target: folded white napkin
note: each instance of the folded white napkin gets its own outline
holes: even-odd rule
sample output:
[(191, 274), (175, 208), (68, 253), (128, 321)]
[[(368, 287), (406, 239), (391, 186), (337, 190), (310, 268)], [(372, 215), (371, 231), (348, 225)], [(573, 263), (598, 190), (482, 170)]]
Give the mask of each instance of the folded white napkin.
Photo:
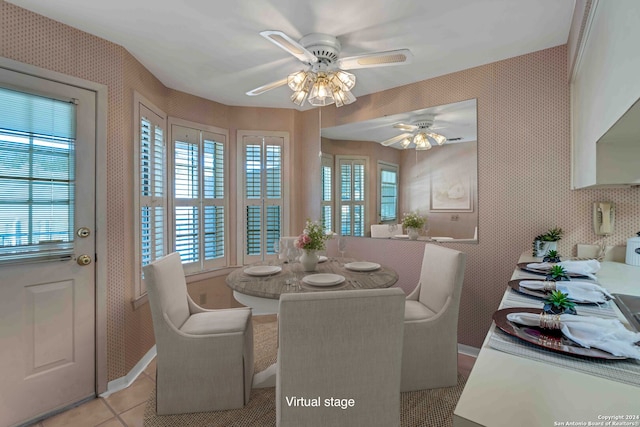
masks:
[[(571, 300), (578, 302), (593, 303), (604, 303), (607, 301), (606, 297), (613, 299), (615, 298), (605, 289), (594, 283), (584, 281), (573, 280), (569, 281), (555, 282), (555, 289), (567, 294)], [(545, 283), (547, 286), (550, 282), (531, 280), (521, 280), (518, 286), (532, 290), (545, 290)]]
[(533, 263), (527, 264), (527, 268), (540, 269), (550, 269), (554, 265), (559, 265), (563, 267), (566, 272), (586, 276), (594, 280), (598, 280), (594, 274), (600, 269), (600, 262), (594, 259), (590, 260), (572, 261), (564, 261), (557, 263)]
[[(634, 344), (640, 341), (640, 333), (629, 331), (618, 319), (610, 319), (564, 314), (559, 316), (560, 322), (560, 329), (564, 336), (584, 347), (589, 348), (594, 347), (618, 356), (634, 358), (640, 360), (640, 347)], [(511, 313), (506, 316), (509, 321), (528, 326), (540, 326), (540, 314), (530, 313)]]

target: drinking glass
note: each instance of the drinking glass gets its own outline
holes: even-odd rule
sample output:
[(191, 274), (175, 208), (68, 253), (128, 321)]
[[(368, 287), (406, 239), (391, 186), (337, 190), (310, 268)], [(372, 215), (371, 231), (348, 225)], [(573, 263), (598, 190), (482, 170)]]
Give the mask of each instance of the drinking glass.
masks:
[(338, 240), (338, 248), (341, 255), (342, 260), (344, 263), (344, 254), (346, 250), (347, 245), (347, 241), (345, 237), (340, 237)]

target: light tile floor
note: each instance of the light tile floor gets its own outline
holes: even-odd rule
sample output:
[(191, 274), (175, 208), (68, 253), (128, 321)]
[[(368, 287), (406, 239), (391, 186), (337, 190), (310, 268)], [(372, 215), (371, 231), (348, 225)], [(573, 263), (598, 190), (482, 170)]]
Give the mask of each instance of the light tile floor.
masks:
[[(115, 393), (106, 398), (97, 398), (59, 414), (53, 416), (33, 425), (33, 427), (135, 427), (142, 427), (145, 407), (150, 394), (155, 386), (155, 359), (134, 382), (130, 387)], [(476, 359), (470, 356), (459, 354), (458, 359), (458, 369), (461, 374), (468, 376)], [(262, 319), (254, 319), (258, 321), (274, 321), (266, 317)]]

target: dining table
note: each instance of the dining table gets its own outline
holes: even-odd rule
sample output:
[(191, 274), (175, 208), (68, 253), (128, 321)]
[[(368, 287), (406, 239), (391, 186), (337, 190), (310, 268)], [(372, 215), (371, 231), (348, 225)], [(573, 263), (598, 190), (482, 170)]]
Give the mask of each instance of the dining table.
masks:
[(251, 307), (256, 315), (277, 313), (280, 295), (284, 293), (315, 292), (321, 292), (331, 290), (347, 291), (351, 290), (385, 288), (393, 286), (398, 281), (398, 275), (396, 271), (386, 266), (375, 263), (347, 257), (326, 257), (321, 257), (314, 271), (304, 271), (301, 262), (283, 262), (279, 260), (268, 260), (244, 266), (235, 270), (227, 276), (226, 283), (233, 291), (234, 298), (242, 304)]
[[(251, 307), (254, 315), (278, 313), (280, 295), (287, 293), (312, 292), (322, 292), (331, 290), (348, 291), (364, 289), (387, 288), (392, 286), (398, 281), (398, 274), (392, 269), (381, 264), (345, 257), (322, 257), (314, 271), (304, 271), (301, 262), (283, 262), (279, 260), (272, 260), (254, 263), (237, 269), (227, 276), (226, 283), (233, 291), (234, 298), (242, 304)], [(275, 387), (276, 378), (276, 363), (255, 374), (253, 380), (253, 388)], [(334, 278), (334, 282), (324, 280)], [(319, 281), (312, 280), (315, 276)]]

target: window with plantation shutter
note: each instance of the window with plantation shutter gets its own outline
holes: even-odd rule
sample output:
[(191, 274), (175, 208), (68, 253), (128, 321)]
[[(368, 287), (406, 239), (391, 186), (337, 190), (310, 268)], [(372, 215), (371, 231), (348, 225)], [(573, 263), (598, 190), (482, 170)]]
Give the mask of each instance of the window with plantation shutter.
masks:
[(275, 255), (275, 244), (283, 234), (285, 197), (283, 181), (285, 137), (265, 134), (245, 134), (239, 133), (241, 144), (241, 181), (243, 189), (243, 199), (242, 204), (244, 235), (241, 259), (244, 264), (263, 260), (268, 257)]
[(399, 181), (398, 166), (393, 164), (382, 162), (378, 162), (378, 203), (379, 221), (382, 223), (398, 223), (398, 195)]
[(364, 236), (366, 220), (365, 215), (365, 208), (367, 200), (367, 190), (366, 186), (367, 174), (367, 166), (368, 159), (365, 157), (341, 156), (336, 156), (337, 174), (337, 180), (336, 185), (338, 197), (339, 233), (344, 236)]
[(225, 153), (227, 136), (225, 130), (171, 118), (170, 120), (172, 147), (172, 165), (174, 241), (176, 251), (180, 253), (186, 273), (198, 272), (227, 265), (227, 259), (225, 227), (226, 221)]
[(136, 142), (138, 146), (137, 155), (137, 172), (138, 196), (137, 201), (138, 217), (136, 223), (137, 234), (139, 238), (137, 243), (138, 249), (136, 296), (141, 296), (146, 292), (142, 270), (142, 267), (167, 254), (168, 243), (167, 232), (167, 196), (165, 126), (166, 118), (163, 113), (149, 102), (136, 96), (138, 130)]
[(0, 87), (0, 262), (13, 262), (70, 258), (73, 254), (75, 177), (74, 152), (76, 125), (76, 106), (72, 100), (59, 100)]
[(325, 232), (332, 231), (334, 230), (333, 219), (333, 206), (334, 202), (333, 193), (333, 156), (326, 154), (322, 154), (321, 161), (321, 222)]

